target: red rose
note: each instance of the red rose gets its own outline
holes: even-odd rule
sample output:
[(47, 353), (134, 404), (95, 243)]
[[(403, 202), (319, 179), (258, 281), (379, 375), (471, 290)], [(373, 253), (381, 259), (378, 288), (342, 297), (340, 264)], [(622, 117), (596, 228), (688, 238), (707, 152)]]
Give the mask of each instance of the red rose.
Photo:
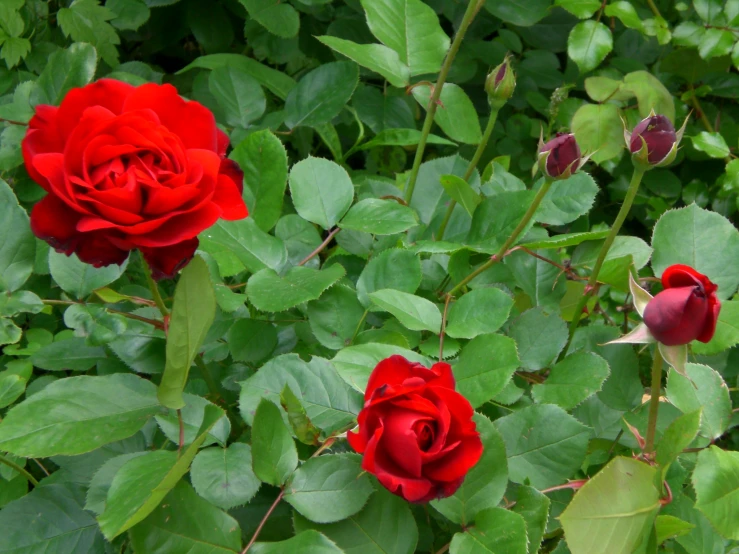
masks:
[(715, 294), (717, 286), (706, 277), (688, 266), (678, 264), (667, 267), (661, 278), (664, 289), (648, 302), (644, 312), (644, 323), (657, 341), (669, 346), (686, 344), (694, 340), (706, 343), (713, 337), (721, 305)]
[(540, 167), (545, 174), (552, 178), (565, 178), (576, 172), (579, 168), (581, 164), (581, 152), (578, 144), (573, 134), (558, 133), (555, 138), (540, 146), (539, 153)]
[(653, 115), (642, 120), (634, 129), (631, 135), (629, 148), (632, 154), (638, 154), (646, 143), (647, 151), (647, 159), (649, 164), (658, 165), (665, 161), (675, 146), (678, 141), (678, 137), (673, 125), (668, 118), (662, 115)]
[(213, 114), (199, 103), (182, 99), (172, 85), (147, 84), (137, 87), (115, 80), (103, 79), (84, 87), (72, 89), (58, 106), (38, 105), (21, 146), (28, 174), (49, 193), (31, 211), (31, 227), (34, 234), (68, 256), (74, 251), (81, 260), (97, 267), (123, 262), (131, 249), (139, 248), (156, 278), (171, 277), (191, 259), (198, 245), (197, 235), (221, 218), (234, 220), (246, 217), (248, 212), (241, 196), (242, 178), (237, 166), (224, 157), (229, 139), (216, 126)]
[(455, 390), (455, 383), (450, 366), (445, 363), (436, 363), (429, 369), (396, 355), (380, 362), (370, 376), (365, 395), (365, 404), (358, 417), (359, 428), (357, 433), (347, 432), (348, 443), (358, 452), (364, 454), (362, 468), (376, 476), (382, 485), (392, 492), (412, 502), (424, 502), (452, 495), (461, 485), (468, 470), (476, 464), (482, 453), (482, 443), (472, 418), (473, 410), (469, 402)]

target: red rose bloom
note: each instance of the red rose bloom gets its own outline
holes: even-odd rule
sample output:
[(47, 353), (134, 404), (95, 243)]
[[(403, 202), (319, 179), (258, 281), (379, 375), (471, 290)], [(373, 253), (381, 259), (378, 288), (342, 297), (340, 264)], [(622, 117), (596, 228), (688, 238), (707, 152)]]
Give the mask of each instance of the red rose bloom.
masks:
[(482, 453), (482, 443), (472, 418), (473, 410), (469, 402), (455, 390), (455, 383), (450, 366), (445, 363), (436, 363), (429, 369), (396, 355), (380, 362), (370, 376), (365, 395), (365, 404), (358, 417), (359, 431), (346, 433), (349, 443), (358, 452), (364, 454), (362, 468), (376, 476), (382, 485), (392, 492), (412, 502), (424, 502), (452, 495), (461, 485), (468, 470), (476, 464)]
[(667, 268), (661, 278), (664, 289), (648, 302), (644, 312), (644, 323), (656, 340), (668, 346), (687, 344), (693, 340), (708, 343), (714, 334), (721, 305), (715, 294), (717, 286), (704, 275), (699, 273), (689, 266), (677, 264)]
[(34, 234), (68, 256), (74, 251), (82, 261), (98, 267), (124, 262), (130, 250), (138, 247), (151, 267), (155, 278), (171, 277), (191, 259), (198, 245), (197, 235), (221, 218), (233, 220), (249, 215), (241, 196), (242, 174), (236, 165), (225, 157), (228, 139), (216, 126), (213, 114), (199, 103), (182, 99), (172, 85), (147, 84), (137, 87), (115, 80), (103, 79), (84, 87), (72, 89), (58, 106), (38, 105), (22, 144), (23, 155), (28, 174), (49, 193), (31, 211), (31, 227)]

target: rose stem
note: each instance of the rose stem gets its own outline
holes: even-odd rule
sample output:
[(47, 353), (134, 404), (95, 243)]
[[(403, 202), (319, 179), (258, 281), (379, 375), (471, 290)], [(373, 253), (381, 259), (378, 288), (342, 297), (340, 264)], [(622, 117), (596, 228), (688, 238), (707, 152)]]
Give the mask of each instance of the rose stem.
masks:
[(312, 252), (308, 256), (302, 260), (296, 265), (303, 266), (309, 261), (317, 255), (330, 243), (333, 238), (341, 229), (337, 227), (330, 231), (328, 235), (324, 241)]
[(26, 470), (22, 467), (12, 461), (1, 455), (0, 456), (0, 462), (21, 474), (25, 478), (31, 483), (35, 486), (39, 486), (39, 482)]
[(637, 165), (635, 165), (630, 185), (626, 196), (615, 221), (606, 239), (601, 248), (584, 292), (575, 308), (574, 315), (569, 327), (569, 336), (567, 342), (558, 359), (561, 360), (566, 356), (583, 312), (589, 298), (594, 293), (598, 276), (605, 259), (629, 212), (638, 191), (643, 176), (646, 169)]
[(492, 256), (490, 260), (481, 266), (456, 285), (448, 294), (452, 296), (465, 286), (477, 276), (491, 267), (496, 263), (502, 260), (509, 248), (516, 240), (525, 228), (534, 215), (541, 202), (548, 191), (552, 182), (547, 179), (537, 193), (531, 204), (516, 228), (513, 231), (496, 255)]
[(177, 454), (179, 460), (182, 450), (184, 446), (184, 442), (185, 438), (184, 433), (184, 424), (182, 416), (182, 411), (178, 408), (177, 413), (179, 428), (179, 440)]
[[(109, 313), (120, 315), (127, 318), (147, 323), (159, 329), (163, 329), (163, 325), (161, 321), (151, 319), (127, 312), (106, 308)], [(43, 299), (42, 302), (46, 305), (70, 306), (75, 304), (86, 305), (84, 302), (79, 302), (60, 300)]]
[(445, 332), (446, 325), (449, 306), (450, 302), (452, 298), (451, 295), (447, 295), (445, 303), (444, 308), (441, 326), (440, 333), (439, 358), (440, 363), (443, 359), (443, 351)]
[(463, 38), (470, 24), (486, 0), (470, 0), (460, 25), (445, 58), (439, 73), (436, 84), (433, 88), (415, 156), (405, 195), (405, 201), (409, 205), (413, 194), (428, 136), (432, 126), (440, 95), (453, 61), (460, 47)]
[(169, 316), (169, 311), (164, 303), (156, 282), (154, 280), (151, 274), (151, 269), (145, 261), (144, 264), (144, 273), (145, 273), (148, 285), (152, 293), (153, 300), (161, 313), (163, 317)]
[(655, 438), (660, 398), (660, 394), (662, 371), (662, 357), (658, 347), (655, 348), (651, 373), (651, 395), (649, 409), (646, 443), (644, 450), (644, 454), (650, 454), (654, 452)]
[(365, 310), (357, 325), (349, 344), (351, 345), (353, 344), (361, 329), (369, 313), (369, 309), (368, 309), (366, 310)]
[[(262, 529), (273, 512), (285, 494), (285, 489), (283, 485), (280, 492), (275, 500), (263, 517), (248, 544), (243, 549), (240, 554), (246, 554), (256, 541)], [(334, 443), (335, 439), (334, 437), (330, 437), (314, 452), (311, 458), (317, 457), (321, 454)]]
[[(496, 122), (498, 114), (498, 109), (492, 109), (481, 140), (473, 156), (463, 177), (464, 180), (469, 183), (469, 180), (475, 169), (486, 147)], [(440, 241), (442, 240), (447, 226), (452, 215), (453, 210), (457, 203), (453, 198), (450, 203), (439, 228), (438, 235), (435, 240)]]

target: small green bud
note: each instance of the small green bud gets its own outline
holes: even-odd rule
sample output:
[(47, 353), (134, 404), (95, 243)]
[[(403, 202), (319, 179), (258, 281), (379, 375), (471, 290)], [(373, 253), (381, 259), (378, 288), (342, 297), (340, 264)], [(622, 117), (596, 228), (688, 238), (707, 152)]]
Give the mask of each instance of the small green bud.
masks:
[(487, 93), (490, 106), (495, 109), (499, 109), (510, 99), (514, 92), (516, 84), (515, 76), (510, 64), (510, 58), (506, 57), (504, 61), (491, 72), (488, 76), (485, 83), (485, 90)]

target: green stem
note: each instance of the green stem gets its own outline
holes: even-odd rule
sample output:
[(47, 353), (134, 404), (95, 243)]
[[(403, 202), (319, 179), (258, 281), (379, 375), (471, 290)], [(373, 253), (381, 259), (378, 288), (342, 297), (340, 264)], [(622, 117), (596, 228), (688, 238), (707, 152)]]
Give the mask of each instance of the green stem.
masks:
[(547, 179), (537, 192), (535, 197), (528, 209), (517, 226), (500, 249), (496, 255), (492, 256), (490, 260), (481, 266), (456, 285), (448, 294), (452, 296), (460, 290), (476, 277), (503, 259), (508, 250), (518, 238), (533, 217), (541, 202), (550, 188), (552, 181)]
[(21, 474), (25, 478), (36, 487), (40, 483), (25, 469), (12, 461), (1, 455), (0, 456), (0, 462)]
[(440, 95), (453, 61), (461, 45), (463, 37), (472, 21), (486, 0), (470, 0), (459, 28), (445, 57), (427, 107), (427, 111), (407, 187), (405, 197), (406, 203), (410, 203), (416, 183), (428, 136), (432, 126)]
[(169, 315), (169, 311), (166, 306), (159, 291), (157, 283), (154, 280), (151, 274), (151, 271), (146, 262), (144, 262), (145, 272), (147, 280), (148, 285), (152, 293), (153, 300), (164, 318)]
[(363, 325), (368, 315), (369, 311), (369, 309), (367, 309), (363, 314), (359, 322), (351, 339), (350, 344), (350, 345), (353, 344)]
[(558, 360), (562, 360), (566, 356), (585, 307), (590, 296), (594, 293), (599, 273), (607, 255), (629, 212), (636, 196), (643, 176), (646, 168), (635, 164), (634, 170), (627, 194), (615, 221), (606, 239), (601, 248), (597, 259), (588, 281), (587, 286), (575, 309), (574, 315), (569, 327), (569, 335), (568, 340)]
[[(488, 143), (497, 119), (498, 113), (498, 109), (492, 109), (485, 129), (482, 138), (466, 171), (463, 178), (468, 184), (470, 178), (478, 164), (481, 157)], [(435, 240), (440, 241), (442, 240), (447, 226), (452, 215), (453, 210), (457, 203), (455, 200), (452, 200), (449, 205), (439, 229), (437, 238)]]
[(651, 396), (650, 400), (646, 443), (644, 453), (649, 454), (654, 452), (656, 430), (660, 398), (661, 381), (662, 373), (662, 357), (658, 347), (656, 347), (654, 355), (651, 373)]
[(662, 18), (661, 14), (653, 0), (647, 0), (647, 3), (650, 8), (656, 17)]

